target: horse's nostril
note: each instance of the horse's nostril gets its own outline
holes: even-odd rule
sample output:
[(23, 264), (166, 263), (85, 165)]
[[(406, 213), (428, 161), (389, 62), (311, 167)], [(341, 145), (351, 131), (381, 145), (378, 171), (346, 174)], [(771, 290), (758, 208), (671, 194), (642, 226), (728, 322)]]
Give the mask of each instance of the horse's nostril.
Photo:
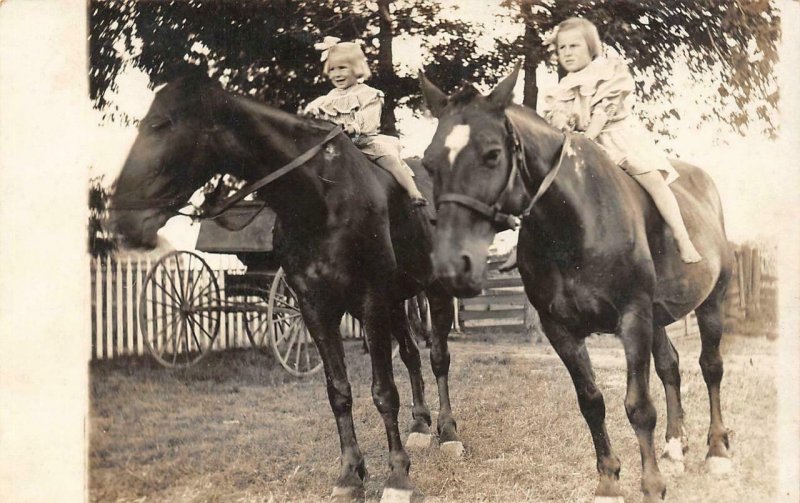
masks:
[(469, 256), (465, 254), (461, 254), (462, 265), (463, 264), (462, 270), (464, 274), (470, 274), (471, 272), (471, 266), (472, 268), (471, 260)]

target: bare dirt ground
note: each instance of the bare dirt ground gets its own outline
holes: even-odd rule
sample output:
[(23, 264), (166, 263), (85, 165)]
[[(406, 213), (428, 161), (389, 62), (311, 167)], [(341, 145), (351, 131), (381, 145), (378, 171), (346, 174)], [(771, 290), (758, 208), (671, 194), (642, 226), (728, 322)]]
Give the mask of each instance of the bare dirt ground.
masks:
[[(95, 502), (254, 502), (319, 501), (327, 499), (338, 471), (338, 440), (321, 375), (298, 380), (283, 372), (269, 357), (250, 351), (216, 354), (195, 368), (176, 374), (142, 359), (93, 364), (91, 375), (90, 498)], [(454, 410), (467, 453), (455, 461), (435, 449), (412, 453), (411, 477), (430, 503), (471, 502), (561, 502), (590, 501), (597, 481), (593, 447), (568, 374), (549, 346), (525, 343), (519, 335), (497, 334), (477, 340), (462, 337), (452, 342), (451, 388)], [(675, 340), (681, 358), (682, 388), (690, 446), (684, 475), (668, 478), (667, 502), (745, 502), (780, 501), (776, 487), (775, 437), (777, 398), (775, 379), (776, 343), (765, 339), (725, 336), (724, 346), (723, 414), (731, 435), (735, 471), (726, 477), (710, 476), (703, 467), (708, 419), (708, 397), (698, 364), (699, 338)], [(622, 464), (621, 484), (628, 502), (639, 501), (640, 462), (637, 442), (624, 412), (625, 374), (621, 345), (613, 337), (592, 337), (588, 345), (599, 384), (606, 398), (608, 431)], [(354, 343), (348, 344), (348, 367), (354, 395), (354, 419), (369, 473), (367, 501), (378, 501), (387, 473), (385, 432), (371, 399), (369, 361)], [(657, 449), (663, 448), (665, 408), (662, 386), (653, 372), (650, 390), (658, 410)], [(400, 413), (404, 423), (410, 418), (410, 390), (406, 371), (397, 358), (394, 368), (403, 406)], [(427, 401), (435, 418), (439, 403), (426, 351), (422, 352)]]

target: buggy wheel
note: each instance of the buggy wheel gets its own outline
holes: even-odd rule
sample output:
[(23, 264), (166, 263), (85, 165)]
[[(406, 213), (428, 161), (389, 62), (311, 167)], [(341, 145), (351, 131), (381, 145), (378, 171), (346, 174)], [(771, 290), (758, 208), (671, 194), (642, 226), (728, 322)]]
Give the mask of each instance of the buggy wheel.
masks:
[(269, 340), (269, 290), (259, 288), (246, 298), (246, 304), (253, 308), (244, 313), (244, 328), (253, 348), (255, 348), (264, 353), (272, 355), (273, 350)]
[(280, 267), (275, 276), (270, 291), (268, 306), (268, 337), (275, 356), (282, 366), (291, 374), (299, 377), (311, 375), (320, 371), (323, 365), (317, 349), (303, 320), (298, 304), (297, 297), (286, 282), (284, 271)]
[(424, 342), (426, 347), (430, 347), (432, 330), (429, 306), (426, 295), (423, 292), (405, 300), (405, 307), (412, 335), (419, 344)]
[(160, 258), (152, 267), (146, 277), (139, 300), (139, 328), (148, 350), (159, 363), (170, 368), (187, 368), (203, 358), (210, 352), (220, 326), (220, 290), (214, 272), (202, 258), (195, 253), (183, 251), (173, 251)]

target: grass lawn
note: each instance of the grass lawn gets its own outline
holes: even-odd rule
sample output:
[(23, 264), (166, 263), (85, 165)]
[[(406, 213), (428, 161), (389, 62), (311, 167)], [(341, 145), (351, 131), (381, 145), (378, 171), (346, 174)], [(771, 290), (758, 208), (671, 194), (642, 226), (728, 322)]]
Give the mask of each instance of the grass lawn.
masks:
[[(93, 502), (258, 502), (319, 501), (328, 498), (338, 471), (339, 444), (321, 373), (309, 379), (293, 379), (267, 356), (251, 350), (215, 354), (191, 370), (175, 373), (142, 359), (95, 363), (91, 368), (90, 497)], [(591, 501), (596, 482), (595, 457), (588, 429), (579, 411), (570, 378), (550, 347), (523, 342), (519, 335), (499, 334), (479, 339), (462, 337), (452, 342), (451, 389), (454, 410), (466, 451), (463, 459), (451, 460), (437, 450), (412, 453), (411, 477), (430, 502), (562, 502)], [(756, 502), (777, 500), (776, 424), (777, 392), (774, 380), (777, 343), (766, 339), (726, 336), (722, 344), (725, 369), (722, 391), (723, 416), (730, 431), (735, 472), (721, 479), (703, 472), (708, 416), (707, 394), (698, 363), (700, 339), (686, 338), (674, 341), (681, 356), (683, 400), (690, 443), (684, 475), (668, 478), (667, 502)], [(592, 338), (588, 343), (599, 385), (606, 399), (608, 431), (622, 464), (621, 485), (627, 501), (639, 501), (640, 462), (638, 446), (623, 407), (625, 388), (624, 359), (620, 342), (605, 336)], [(378, 501), (387, 472), (385, 431), (371, 398), (369, 363), (357, 344), (348, 344), (348, 368), (354, 396), (353, 418), (370, 475), (367, 484), (367, 501)], [(664, 443), (665, 402), (662, 385), (653, 372), (651, 390), (659, 415), (656, 436), (659, 453)], [(410, 418), (410, 387), (405, 369), (397, 357), (394, 368), (401, 398), (402, 425)], [(435, 418), (439, 406), (435, 383), (423, 350), (423, 363), (427, 400)]]

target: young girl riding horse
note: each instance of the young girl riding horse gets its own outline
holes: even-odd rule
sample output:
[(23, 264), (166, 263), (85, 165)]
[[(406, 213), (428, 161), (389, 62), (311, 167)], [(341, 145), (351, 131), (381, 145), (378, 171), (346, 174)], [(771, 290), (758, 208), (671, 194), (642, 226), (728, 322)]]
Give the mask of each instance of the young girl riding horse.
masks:
[(391, 136), (379, 134), (380, 121), (383, 102), (383, 92), (360, 82), (371, 76), (364, 53), (358, 44), (351, 42), (340, 42), (336, 37), (325, 37), (324, 42), (320, 44), (315, 44), (315, 48), (322, 50), (323, 72), (335, 87), (329, 93), (314, 100), (306, 107), (305, 112), (315, 117), (341, 125), (357, 146), (368, 158), (393, 175), (398, 182), (408, 193), (414, 205), (423, 206), (428, 203), (415, 184), (411, 168), (401, 159), (399, 139)]
[[(601, 145), (615, 163), (628, 173), (649, 193), (674, 236), (683, 262), (694, 263), (702, 260), (688, 234), (675, 197), (668, 185), (679, 176), (674, 168), (648, 137), (643, 127), (632, 114), (630, 101), (634, 96), (634, 80), (626, 65), (621, 60), (602, 57), (602, 46), (596, 26), (583, 18), (570, 18), (558, 25), (555, 40), (558, 62), (568, 73), (544, 97), (546, 119), (555, 127), (565, 131), (578, 131)], [(661, 175), (662, 170), (667, 176), (666, 181)]]

